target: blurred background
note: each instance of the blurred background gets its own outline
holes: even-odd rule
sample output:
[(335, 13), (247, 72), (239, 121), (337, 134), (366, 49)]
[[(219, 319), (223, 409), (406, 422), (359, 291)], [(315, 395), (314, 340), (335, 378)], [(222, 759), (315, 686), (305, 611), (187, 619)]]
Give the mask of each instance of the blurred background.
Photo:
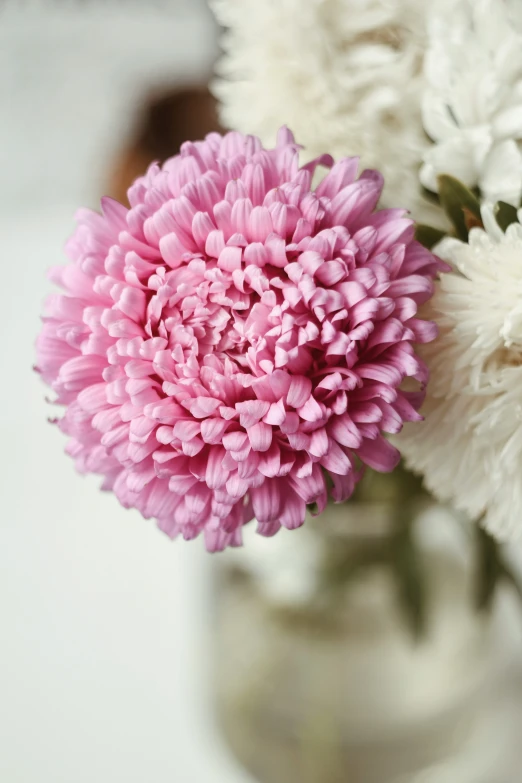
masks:
[[(450, 618), (444, 608), (430, 648), (418, 662), (409, 642), (397, 641), (394, 628), (384, 636), (353, 627), (366, 643), (348, 652), (324, 646), (308, 655), (307, 638), (321, 633), (296, 625), (295, 603), (310, 586), (299, 567), (280, 578), (289, 558), (283, 535), (265, 568), (266, 553), (229, 561), (217, 598), (209, 561), (200, 541), (187, 545), (174, 544), (136, 513), (122, 509), (113, 496), (97, 492), (98, 480), (77, 477), (71, 461), (63, 456), (64, 437), (47, 423), (45, 389), (31, 369), (43, 298), (51, 290), (44, 273), (51, 265), (63, 262), (62, 246), (72, 230), (74, 212), (80, 205), (94, 207), (106, 192), (123, 201), (128, 183), (152, 161), (176, 153), (181, 141), (219, 128), (214, 102), (207, 87), (218, 52), (218, 30), (204, 0), (16, 2), (0, 5), (0, 153), (2, 180), (0, 195), (0, 249), (3, 311), (0, 348), (2, 373), (0, 417), (1, 448), (0, 601), (2, 624), (0, 651), (0, 782), (5, 783), (144, 783), (247, 783), (251, 780), (222, 741), (211, 694), (217, 689), (223, 715), (235, 681), (249, 681), (253, 701), (270, 697), (264, 720), (271, 722), (270, 705), (284, 681), (289, 687), (279, 721), (291, 725), (308, 703), (314, 718), (317, 693), (332, 690), (316, 681), (316, 696), (300, 699), (302, 685), (327, 667), (354, 668), (341, 687), (341, 711), (365, 715), (364, 745), (372, 735), (373, 715), (367, 704), (370, 690), (356, 690), (357, 677), (368, 676), (381, 691), (393, 683), (387, 704), (411, 702), (412, 714), (437, 692), (458, 690), (466, 669), (482, 672), (490, 694), (473, 711), (487, 718), (478, 729), (465, 759), (414, 778), (422, 783), (520, 783), (522, 762), (516, 739), (522, 735), (520, 649), (521, 611), (508, 596), (500, 596), (495, 651), (487, 656), (496, 677), (487, 678), (470, 640), (478, 638), (455, 609)], [(382, 782), (382, 771), (364, 774), (364, 755), (352, 755), (353, 765), (342, 773), (327, 771), (328, 741), (339, 727), (317, 723), (305, 731), (306, 747), (320, 748), (310, 765), (298, 748), (301, 783)], [(252, 733), (242, 739), (232, 725), (226, 730), (246, 766), (261, 752), (286, 760), (258, 773), (260, 780), (293, 783), (295, 770), (282, 749), (263, 744), (261, 721), (258, 747), (252, 750)], [(277, 627), (289, 630), (283, 642), (272, 635), (244, 577), (249, 571), (262, 586), (260, 594), (293, 609), (278, 616)], [(264, 668), (254, 655), (264, 649), (295, 661), (300, 648), (299, 676), (290, 687), (284, 668)], [(295, 557), (313, 572), (313, 545), (302, 539)], [(409, 697), (395, 678), (416, 672)], [(440, 551), (456, 546), (442, 535), (429, 545)], [(376, 622), (389, 611), (375, 599), (371, 613)], [(241, 700), (232, 708), (232, 723), (242, 720)], [(456, 602), (450, 590), (441, 600), (443, 608)], [(438, 524), (436, 516), (423, 520), (425, 530)], [(399, 708), (389, 725), (406, 721)], [(403, 741), (402, 754), (411, 755), (412, 748)], [(328, 718), (331, 702), (320, 700)]]
[(5, 783), (67, 783), (169, 781), (204, 783), (245, 781), (216, 738), (209, 710), (206, 683), (210, 659), (207, 624), (207, 571), (201, 545), (179, 548), (137, 514), (123, 510), (112, 496), (99, 494), (97, 479), (80, 479), (63, 453), (64, 439), (47, 421), (46, 389), (31, 370), (43, 299), (52, 288), (44, 276), (49, 266), (63, 262), (62, 245), (72, 230), (74, 213), (80, 205), (96, 207), (102, 194), (121, 188), (120, 179), (141, 153), (127, 154), (142, 133), (149, 101), (176, 88), (206, 85), (217, 50), (217, 30), (203, 0), (159, 0), (155, 2), (13, 2), (0, 6), (0, 152), (2, 179), (0, 198), (0, 257), (2, 261), (1, 392), (1, 462), (0, 599), (2, 623), (0, 650), (0, 780)]

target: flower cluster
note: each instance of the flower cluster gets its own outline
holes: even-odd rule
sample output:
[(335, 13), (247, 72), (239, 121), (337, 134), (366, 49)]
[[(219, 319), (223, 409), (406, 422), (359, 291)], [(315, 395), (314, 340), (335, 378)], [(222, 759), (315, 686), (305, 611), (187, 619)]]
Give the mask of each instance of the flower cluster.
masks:
[[(292, 133), (282, 128), (275, 149), (264, 149), (259, 139), (234, 132), (183, 145), (181, 153), (160, 167), (154, 163), (129, 191), (130, 209), (105, 198), (102, 214), (80, 210), (77, 230), (66, 248), (72, 264), (52, 270), (52, 277), (65, 291), (50, 298), (38, 344), (38, 369), (66, 410), (58, 425), (70, 437), (68, 450), (80, 471), (104, 475), (104, 488), (113, 490), (123, 505), (157, 519), (165, 533), (192, 538), (202, 533), (210, 551), (241, 543), (241, 527), (255, 516), (260, 534), (273, 535), (282, 525), (290, 529), (302, 525), (308, 503), (324, 509), (328, 490), (336, 502), (350, 497), (364, 463), (384, 472), (393, 469), (400, 455), (381, 433), (398, 433), (404, 421), (417, 421), (427, 373), (412, 344), (432, 341), (436, 327), (416, 317), (418, 306), (429, 299), (440, 262), (414, 239), (414, 225), (401, 209), (375, 211), (384, 180), (376, 171), (365, 171), (357, 178), (358, 160), (323, 157), (302, 167)], [(310, 184), (317, 165), (332, 167), (314, 191)], [(417, 391), (402, 391), (404, 378), (417, 379)]]
[(472, 228), (468, 243), (448, 238), (438, 245), (437, 252), (454, 266), (454, 272), (443, 275), (426, 310), (439, 326), (439, 337), (432, 346), (426, 346), (423, 353), (431, 372), (431, 380), (423, 412), (426, 421), (416, 430), (407, 426), (396, 440), (411, 467), (423, 473), (428, 488), (474, 518), (484, 517), (484, 524), (495, 535), (506, 538), (519, 528), (522, 511), (522, 331), (522, 210), (504, 233), (495, 220), (491, 209), (485, 205), (482, 210), (485, 228)]
[(222, 103), (221, 116), (226, 127), (258, 134), (264, 143), (272, 143), (279, 125), (285, 121), (294, 131), (312, 158), (326, 149), (336, 157), (358, 154), (365, 166), (378, 168), (386, 178), (382, 202), (387, 206), (399, 204), (410, 209), (416, 220), (445, 225), (442, 214), (421, 196), (418, 173), (423, 154), (429, 145), (421, 120), (422, 92), (424, 88), (423, 59), (426, 46), (426, 13), (431, 4), (424, 0), (309, 0), (262, 0), (212, 0), (211, 4), (224, 29), (223, 52), (214, 89)]
[[(519, 473), (522, 460), (522, 279), (520, 263), (522, 258), (522, 213), (515, 213), (522, 199), (522, 6), (514, 0), (443, 0), (433, 5), (428, 24), (428, 46), (424, 66), (426, 87), (423, 98), (423, 123), (434, 144), (425, 151), (420, 176), (423, 186), (438, 192), (460, 239), (447, 238), (437, 245), (437, 254), (452, 264), (453, 272), (443, 275), (425, 312), (439, 325), (440, 339), (422, 352), (432, 377), (423, 411), (426, 421), (417, 432), (407, 426), (396, 440), (412, 469), (423, 474), (426, 486), (440, 498), (451, 503), (499, 537), (506, 538), (520, 527), (518, 521), (522, 508), (522, 484)], [(481, 208), (474, 194), (466, 191), (465, 184), (480, 194)], [(462, 181), (450, 184), (448, 174)]]
[(429, 43), (424, 65), (426, 84), (423, 96), (422, 111), (424, 127), (434, 143), (424, 152), (424, 164), (421, 170), (421, 181), (429, 189), (437, 191), (437, 174), (451, 174), (470, 187), (479, 187), (485, 200), (502, 200), (519, 207), (522, 195), (522, 8), (518, 0), (444, 0), (433, 4), (428, 30)]

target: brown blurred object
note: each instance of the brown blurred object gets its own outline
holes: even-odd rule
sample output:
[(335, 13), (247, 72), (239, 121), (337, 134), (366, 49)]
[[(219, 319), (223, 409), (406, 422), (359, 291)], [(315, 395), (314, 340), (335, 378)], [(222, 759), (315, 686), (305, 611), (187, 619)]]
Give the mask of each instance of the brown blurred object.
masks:
[(127, 191), (135, 178), (143, 174), (152, 161), (162, 162), (167, 158), (178, 153), (181, 145), (184, 141), (201, 139), (208, 133), (222, 130), (217, 117), (217, 103), (207, 87), (194, 87), (182, 88), (178, 87), (164, 92), (156, 93), (149, 97), (141, 112), (130, 139), (117, 160), (109, 180), (108, 195), (127, 205)]

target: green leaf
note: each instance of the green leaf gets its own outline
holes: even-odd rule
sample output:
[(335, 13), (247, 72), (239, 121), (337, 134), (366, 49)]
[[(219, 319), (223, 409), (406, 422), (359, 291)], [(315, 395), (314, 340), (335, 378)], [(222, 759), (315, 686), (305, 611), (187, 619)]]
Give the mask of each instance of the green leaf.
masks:
[(463, 212), (465, 224), (468, 232), (475, 227), (484, 228), (483, 222), (481, 217), (478, 217), (466, 207), (463, 207)]
[(452, 176), (443, 174), (438, 177), (438, 189), (442, 207), (450, 220), (454, 226), (457, 237), (463, 241), (467, 241), (471, 220), (470, 218), (474, 218), (481, 223), (473, 223), (482, 225), (479, 201), (472, 191)]
[(490, 611), (493, 605), (496, 590), (501, 582), (505, 583), (515, 591), (520, 601), (522, 602), (522, 581), (520, 577), (506, 560), (501, 546), (485, 529), (477, 528), (477, 547), (478, 561), (476, 591), (476, 600), (477, 608), (482, 611)]
[(402, 534), (397, 537), (394, 546), (394, 557), (391, 565), (393, 575), (395, 579), (399, 603), (405, 618), (415, 639), (421, 638), (426, 631), (427, 619), (427, 601), (425, 573), (420, 559), (419, 552), (410, 531), (406, 529)]
[(431, 226), (423, 224), (417, 224), (416, 226), (415, 237), (423, 246), (430, 250), (435, 245), (445, 236), (445, 232)]
[(509, 225), (515, 222), (518, 222), (517, 209), (512, 205), (502, 201), (499, 201), (494, 208), (494, 215), (500, 228), (505, 232)]
[(522, 602), (522, 581), (512, 568), (504, 562), (501, 564), (502, 578), (513, 588), (517, 595)]
[(482, 527), (477, 527), (476, 532), (477, 560), (475, 600), (476, 606), (478, 610), (487, 612), (492, 609), (496, 589), (502, 575), (502, 567), (499, 546), (495, 539)]
[(366, 542), (362, 545), (352, 541), (348, 543), (339, 541), (328, 552), (324, 560), (322, 570), (322, 581), (325, 587), (332, 589), (343, 589), (355, 580), (359, 579), (361, 575), (375, 567), (388, 565), (390, 557), (386, 541), (378, 540), (374, 542)]

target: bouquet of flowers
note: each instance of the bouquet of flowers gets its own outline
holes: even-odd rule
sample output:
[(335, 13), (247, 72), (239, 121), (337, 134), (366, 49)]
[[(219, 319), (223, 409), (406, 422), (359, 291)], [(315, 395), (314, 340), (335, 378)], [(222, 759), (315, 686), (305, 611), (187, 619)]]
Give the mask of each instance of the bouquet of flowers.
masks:
[(66, 413), (56, 423), (68, 437), (67, 450), (81, 472), (97, 473), (125, 507), (135, 507), (171, 537), (203, 537), (209, 551), (241, 546), (243, 528), (255, 519), (260, 536), (302, 526), (307, 510), (320, 515), (328, 504), (348, 501), (368, 470), (394, 473), (410, 492), (412, 480), (399, 460), (420, 475), (429, 490), (481, 524), (481, 557), (489, 573), (513, 578), (491, 534), (504, 539), (520, 531), (522, 495), (522, 12), (516, 0), (443, 0), (434, 4), (417, 0), (262, 0), (213, 0), (214, 11), (226, 30), (215, 90), (222, 103), (222, 122), (234, 130), (183, 144), (180, 154), (149, 168), (128, 191), (130, 208), (104, 198), (101, 214), (82, 209), (67, 248), (70, 264), (51, 270), (51, 277), (64, 291), (49, 298), (37, 347), (37, 368)]

